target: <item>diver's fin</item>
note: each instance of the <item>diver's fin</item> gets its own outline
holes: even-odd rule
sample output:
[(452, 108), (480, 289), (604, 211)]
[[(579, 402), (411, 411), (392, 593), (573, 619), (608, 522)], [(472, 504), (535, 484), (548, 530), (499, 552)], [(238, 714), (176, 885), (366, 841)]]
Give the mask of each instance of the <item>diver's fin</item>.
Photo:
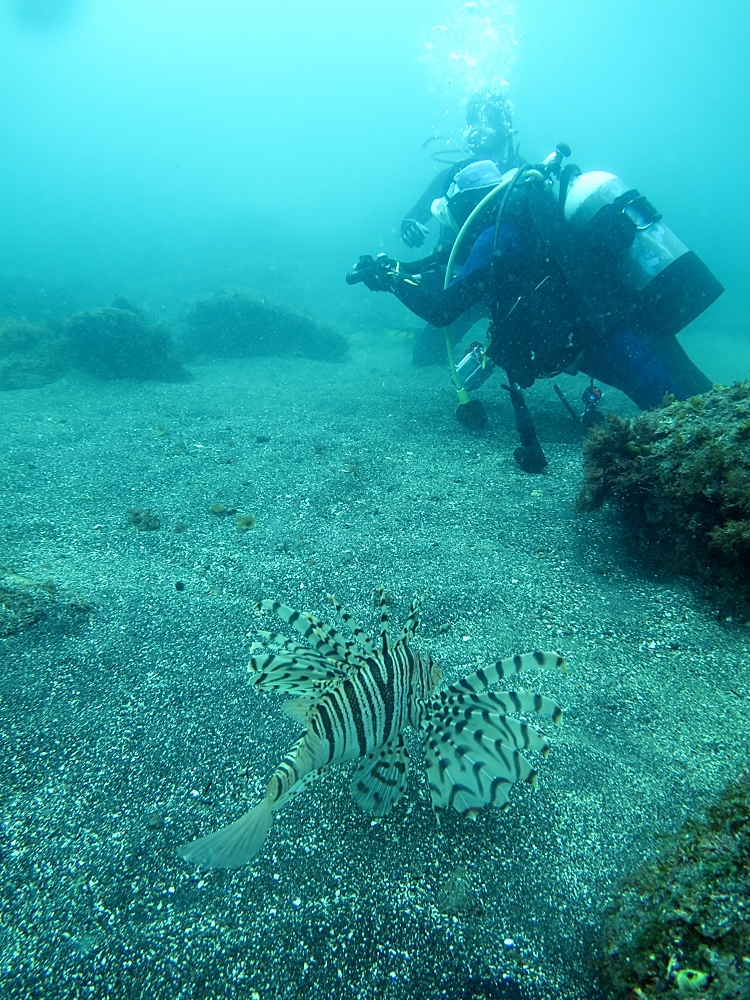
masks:
[(272, 807), (267, 797), (262, 802), (233, 823), (213, 833), (182, 846), (177, 852), (179, 856), (188, 861), (194, 862), (205, 868), (236, 868), (248, 863), (258, 853), (266, 839), (272, 823)]
[(403, 736), (400, 732), (380, 748), (362, 760), (354, 774), (350, 784), (351, 795), (360, 808), (376, 816), (384, 816), (388, 814), (403, 792), (406, 786), (409, 763), (409, 756)]

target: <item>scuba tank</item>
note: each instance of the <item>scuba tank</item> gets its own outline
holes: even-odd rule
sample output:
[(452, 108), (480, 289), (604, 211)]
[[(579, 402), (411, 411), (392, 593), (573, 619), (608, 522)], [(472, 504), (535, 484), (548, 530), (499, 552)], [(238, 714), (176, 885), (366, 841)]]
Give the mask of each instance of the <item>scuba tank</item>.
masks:
[(569, 237), (567, 254), (569, 264), (573, 264), (579, 252), (585, 259), (595, 285), (607, 279), (615, 298), (619, 299), (630, 324), (646, 335), (674, 335), (696, 318), (722, 294), (724, 288), (698, 256), (686, 247), (665, 223), (651, 203), (635, 189), (628, 188), (619, 177), (604, 171), (579, 172), (573, 165), (566, 167), (568, 175), (561, 178), (560, 201)]

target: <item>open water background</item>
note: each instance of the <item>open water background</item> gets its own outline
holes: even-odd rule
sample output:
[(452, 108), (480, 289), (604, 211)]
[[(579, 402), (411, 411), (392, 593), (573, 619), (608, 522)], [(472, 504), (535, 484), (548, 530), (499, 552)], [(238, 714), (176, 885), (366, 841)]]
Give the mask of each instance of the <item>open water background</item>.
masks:
[[(597, 997), (596, 944), (601, 913), (620, 879), (746, 764), (749, 740), (747, 631), (686, 581), (652, 574), (627, 554), (615, 513), (572, 514), (581, 479), (580, 439), (545, 382), (529, 393), (551, 467), (543, 477), (527, 477), (514, 465), (511, 411), (494, 379), (482, 390), (491, 424), (483, 435), (469, 436), (453, 418), (454, 394), (444, 369), (413, 369), (409, 344), (384, 330), (419, 326), (394, 301), (345, 286), (342, 276), (360, 252), (402, 254), (397, 224), (436, 169), (420, 143), (430, 135), (459, 135), (463, 101), (479, 83), (507, 79), (523, 154), (533, 161), (565, 139), (582, 167), (611, 169), (641, 189), (727, 286), (725, 295), (681, 340), (711, 377), (724, 382), (749, 376), (750, 212), (745, 194), (748, 17), (744, 4), (552, 2), (351, 5), (330, 0), (273, 5), (5, 0), (0, 9), (0, 291), (19, 319), (45, 301), (62, 315), (125, 295), (176, 328), (193, 302), (227, 285), (309, 312), (350, 338), (343, 363), (274, 358), (194, 364), (191, 383), (104, 382), (74, 371), (48, 386), (0, 393), (0, 587), (29, 595), (30, 622), (0, 638), (0, 995), (14, 998), (385, 997)], [(260, 699), (244, 683), (257, 598), (274, 596), (328, 616), (324, 595), (331, 589), (358, 618), (372, 623), (371, 589), (382, 581), (394, 597), (392, 617), (400, 622), (413, 592), (427, 589), (422, 640), (452, 679), (490, 659), (537, 647), (561, 649), (571, 665), (567, 678), (543, 673), (525, 682), (565, 706), (566, 720), (540, 770), (539, 790), (515, 789), (510, 811), (435, 825), (416, 747), (408, 792), (388, 819), (375, 825), (350, 802), (344, 769), (333, 771), (285, 809), (255, 864), (236, 872), (195, 873), (174, 856), (180, 842), (235, 818), (256, 795), (297, 731), (271, 695)], [(209, 508), (218, 503), (255, 515), (258, 527), (244, 534)], [(152, 509), (161, 527), (137, 532), (126, 508)], [(611, 390), (602, 406), (629, 415), (633, 405)], [(584, 383), (561, 379), (572, 400)]]

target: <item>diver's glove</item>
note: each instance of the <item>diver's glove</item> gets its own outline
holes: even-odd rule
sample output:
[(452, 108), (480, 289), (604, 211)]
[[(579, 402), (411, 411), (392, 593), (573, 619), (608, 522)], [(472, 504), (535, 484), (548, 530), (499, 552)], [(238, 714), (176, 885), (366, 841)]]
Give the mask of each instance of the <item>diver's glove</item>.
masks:
[(429, 229), (414, 219), (406, 218), (401, 221), (401, 238), (404, 243), (411, 248), (418, 248), (422, 246)]
[(346, 276), (346, 282), (351, 285), (363, 282), (369, 290), (376, 291), (392, 291), (395, 281), (399, 275), (400, 269), (400, 264), (381, 253), (375, 258), (369, 255), (360, 256), (359, 261)]

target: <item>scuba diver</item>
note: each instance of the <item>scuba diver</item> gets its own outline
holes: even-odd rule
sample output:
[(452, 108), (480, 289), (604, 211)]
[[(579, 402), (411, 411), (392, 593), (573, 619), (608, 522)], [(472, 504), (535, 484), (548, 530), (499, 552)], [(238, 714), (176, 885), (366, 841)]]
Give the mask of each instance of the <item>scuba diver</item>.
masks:
[[(466, 108), (466, 128), (462, 131), (468, 154), (436, 175), (416, 203), (401, 221), (400, 233), (402, 241), (412, 249), (422, 247), (428, 232), (427, 224), (435, 218), (440, 224), (439, 234), (429, 271), (425, 272), (425, 282), (436, 291), (443, 287), (439, 264), (446, 264), (454, 241), (466, 216), (461, 218), (460, 205), (453, 203), (454, 216), (445, 211), (446, 199), (462, 171), (480, 160), (495, 167), (498, 175), (523, 163), (514, 144), (515, 132), (512, 125), (511, 107), (508, 101), (500, 95), (488, 91), (471, 96)], [(414, 343), (413, 360), (417, 366), (439, 365), (443, 358), (443, 332), (428, 323)], [(482, 314), (481, 310), (475, 310), (472, 315), (460, 318), (453, 327), (453, 337), (456, 342)]]
[(457, 172), (478, 160), (491, 160), (503, 172), (518, 164), (518, 155), (513, 142), (514, 132), (509, 103), (499, 95), (487, 92), (473, 95), (467, 103), (466, 114), (467, 127), (462, 131), (469, 152), (468, 156), (452, 164), (436, 175), (416, 203), (401, 221), (401, 238), (408, 247), (415, 249), (423, 246), (427, 233), (427, 225), (432, 219), (431, 209), (435, 200), (445, 196)]
[[(485, 182), (496, 164), (473, 162), (467, 184), (445, 197), (452, 214), (454, 197), (462, 196), (461, 216), (473, 201), (452, 249), (441, 291), (430, 278), (431, 259), (408, 263), (395, 261), (382, 254), (377, 257), (363, 256), (347, 277), (348, 284), (363, 283), (371, 290), (392, 292), (413, 312), (435, 327), (445, 328), (478, 304), (488, 306), (491, 318), (485, 345), (473, 343), (457, 367), (453, 361), (451, 335), (446, 331), (446, 345), (459, 400), (456, 416), (473, 429), (487, 424), (482, 403), (467, 396), (497, 367), (504, 368), (520, 441), (513, 456), (524, 472), (542, 472), (547, 463), (522, 392), (540, 378), (581, 371), (592, 379), (585, 401), (588, 414), (593, 412), (601, 395), (593, 379), (619, 388), (642, 410), (659, 405), (668, 394), (679, 400), (709, 390), (712, 383), (690, 360), (675, 337), (722, 294), (724, 288), (697, 256), (678, 240), (646, 198), (609, 172), (583, 172), (574, 164), (562, 165), (571, 150), (561, 143), (540, 165), (522, 165), (504, 173), (487, 193)], [(454, 277), (456, 263), (464, 246), (471, 249)]]

